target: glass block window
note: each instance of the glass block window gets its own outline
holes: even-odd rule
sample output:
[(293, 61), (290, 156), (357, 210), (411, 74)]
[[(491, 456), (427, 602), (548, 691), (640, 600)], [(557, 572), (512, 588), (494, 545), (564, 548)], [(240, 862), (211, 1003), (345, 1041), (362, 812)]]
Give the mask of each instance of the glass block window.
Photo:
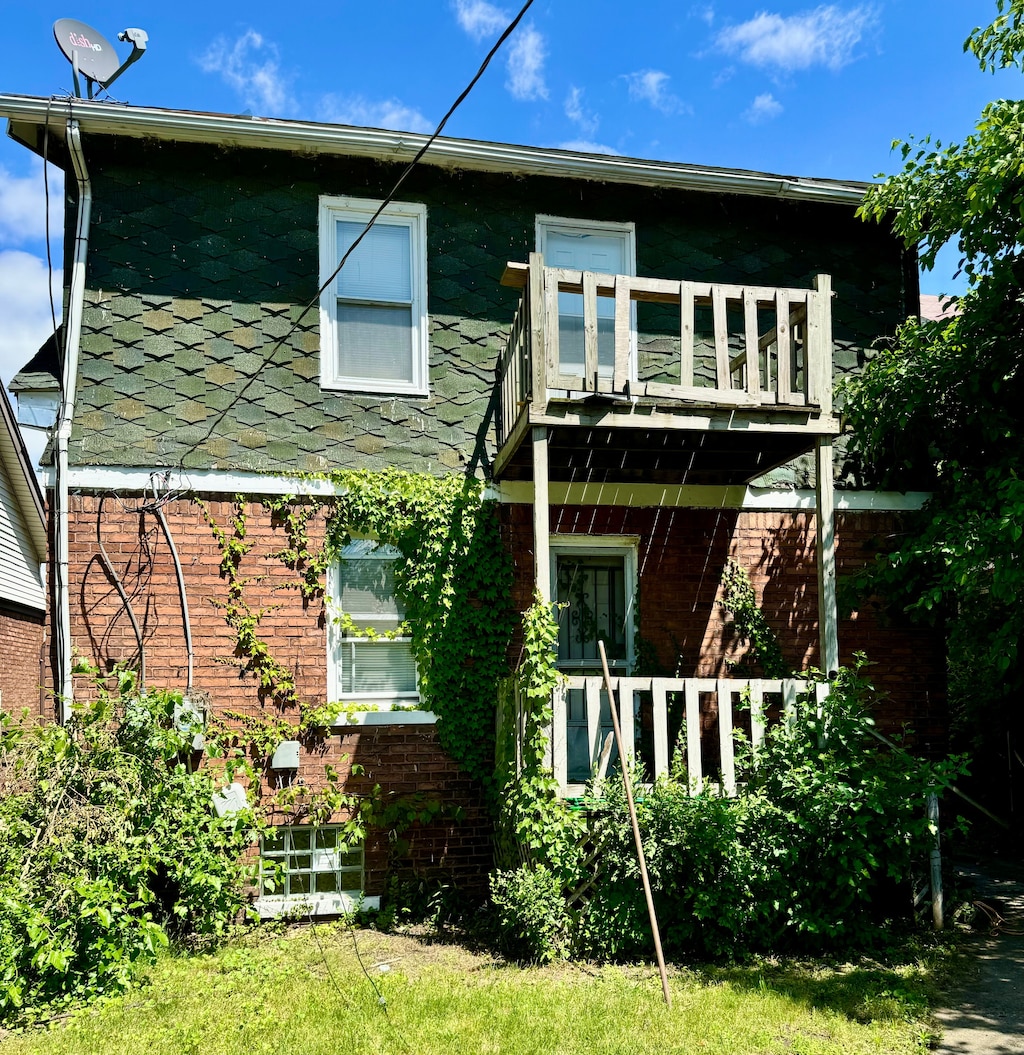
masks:
[(416, 667), (409, 636), (394, 636), (402, 627), (405, 617), (404, 607), (395, 592), (395, 562), (399, 555), (397, 550), (369, 539), (352, 543), (343, 550), (334, 574), (332, 597), (335, 618), (343, 612), (355, 625), (355, 630), (347, 632), (332, 621), (332, 702), (372, 703), (379, 709), (387, 709), (394, 703), (415, 703), (419, 698)]
[(260, 892), (261, 898), (278, 898), (286, 901), (297, 897), (303, 900), (335, 902), (342, 893), (357, 898), (364, 885), (364, 850), (362, 844), (352, 846), (346, 842), (341, 825), (317, 827), (277, 827), (262, 839)]
[(427, 394), (427, 358), (425, 206), (408, 203), (391, 203), (367, 231), (366, 227), (380, 203), (359, 199), (322, 197), (320, 220), (321, 260), (321, 286), (325, 283), (365, 229), (366, 231), (339, 274), (326, 286), (321, 299), (321, 377), (323, 387), (347, 390)]

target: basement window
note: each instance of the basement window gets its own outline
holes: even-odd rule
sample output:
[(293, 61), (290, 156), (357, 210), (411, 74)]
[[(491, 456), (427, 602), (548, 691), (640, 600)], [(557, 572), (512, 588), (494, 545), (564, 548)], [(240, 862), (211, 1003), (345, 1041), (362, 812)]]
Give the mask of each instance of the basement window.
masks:
[(260, 889), (256, 907), (261, 918), (271, 918), (286, 914), (319, 915), (338, 915), (360, 907), (379, 908), (379, 898), (363, 898), (364, 872), (364, 846), (347, 842), (343, 825), (323, 826), (278, 826), (262, 838), (260, 849)]

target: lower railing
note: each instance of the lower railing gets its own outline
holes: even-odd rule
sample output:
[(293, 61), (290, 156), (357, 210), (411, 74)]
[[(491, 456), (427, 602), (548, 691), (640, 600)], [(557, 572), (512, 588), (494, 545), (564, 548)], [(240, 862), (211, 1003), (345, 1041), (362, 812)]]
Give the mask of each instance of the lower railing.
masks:
[[(800, 679), (618, 677), (612, 679), (624, 743), (645, 780), (653, 780), (671, 770), (681, 777), (685, 773), (689, 788), (699, 790), (714, 782), (726, 796), (735, 794), (737, 781), (736, 762), (737, 734), (746, 738), (756, 754), (770, 722), (796, 719), (798, 697), (811, 695), (819, 706), (828, 691), (828, 684)], [(600, 676), (569, 676), (554, 694), (549, 739), (551, 768), (563, 795), (581, 794), (588, 781), (617, 765), (607, 696)]]

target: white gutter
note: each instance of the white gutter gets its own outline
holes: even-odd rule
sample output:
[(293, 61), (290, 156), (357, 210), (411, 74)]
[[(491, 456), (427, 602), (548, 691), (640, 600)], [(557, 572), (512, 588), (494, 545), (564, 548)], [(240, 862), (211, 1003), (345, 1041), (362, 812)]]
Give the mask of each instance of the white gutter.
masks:
[[(521, 175), (536, 175), (722, 193), (731, 193), (857, 205), (862, 199), (868, 183), (775, 175), (759, 172), (644, 160), (563, 150), (442, 137), (437, 139), (423, 159), (422, 164)], [(74, 115), (88, 133), (189, 142), (211, 143), (227, 147), (275, 149), (298, 153), (369, 157), (385, 161), (408, 162), (428, 139), (426, 135), (320, 123), (149, 108), (74, 99)], [(41, 99), (29, 96), (0, 95), (0, 116), (33, 125), (59, 121), (70, 114), (71, 101)]]
[(55, 530), (55, 585), (56, 595), (54, 637), (57, 645), (57, 682), (62, 722), (69, 718), (73, 694), (69, 575), (69, 487), (68, 447), (73, 425), (84, 298), (92, 190), (82, 150), (79, 122), (70, 118), (66, 125), (67, 144), (78, 187), (78, 205), (65, 333), (65, 342), (62, 378), (62, 398), (56, 433)]

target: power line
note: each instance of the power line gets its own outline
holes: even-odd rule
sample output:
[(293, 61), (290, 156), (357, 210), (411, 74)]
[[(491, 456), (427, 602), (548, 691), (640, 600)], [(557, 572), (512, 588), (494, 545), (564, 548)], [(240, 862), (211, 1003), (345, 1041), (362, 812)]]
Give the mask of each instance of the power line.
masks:
[(392, 188), (344, 254), (335, 269), (324, 281), (283, 336), (276, 341), (263, 363), (246, 381), (226, 407), (217, 415), (201, 440), (192, 443), (179, 459), (178, 468), (185, 470), (184, 460), (210, 438), (231, 409), (236, 405), (266, 366), (270, 365), (285, 342), (289, 340), (312, 309), (319, 304), (322, 295), (336, 279), (355, 250), (385, 210), (393, 201), (398, 191), (441, 133), (452, 116), (474, 88), (503, 44), (515, 30), (535, 0), (526, 0), (516, 16), (508, 25), (491, 48), (473, 77), (451, 106), (435, 129), (400, 175)]

